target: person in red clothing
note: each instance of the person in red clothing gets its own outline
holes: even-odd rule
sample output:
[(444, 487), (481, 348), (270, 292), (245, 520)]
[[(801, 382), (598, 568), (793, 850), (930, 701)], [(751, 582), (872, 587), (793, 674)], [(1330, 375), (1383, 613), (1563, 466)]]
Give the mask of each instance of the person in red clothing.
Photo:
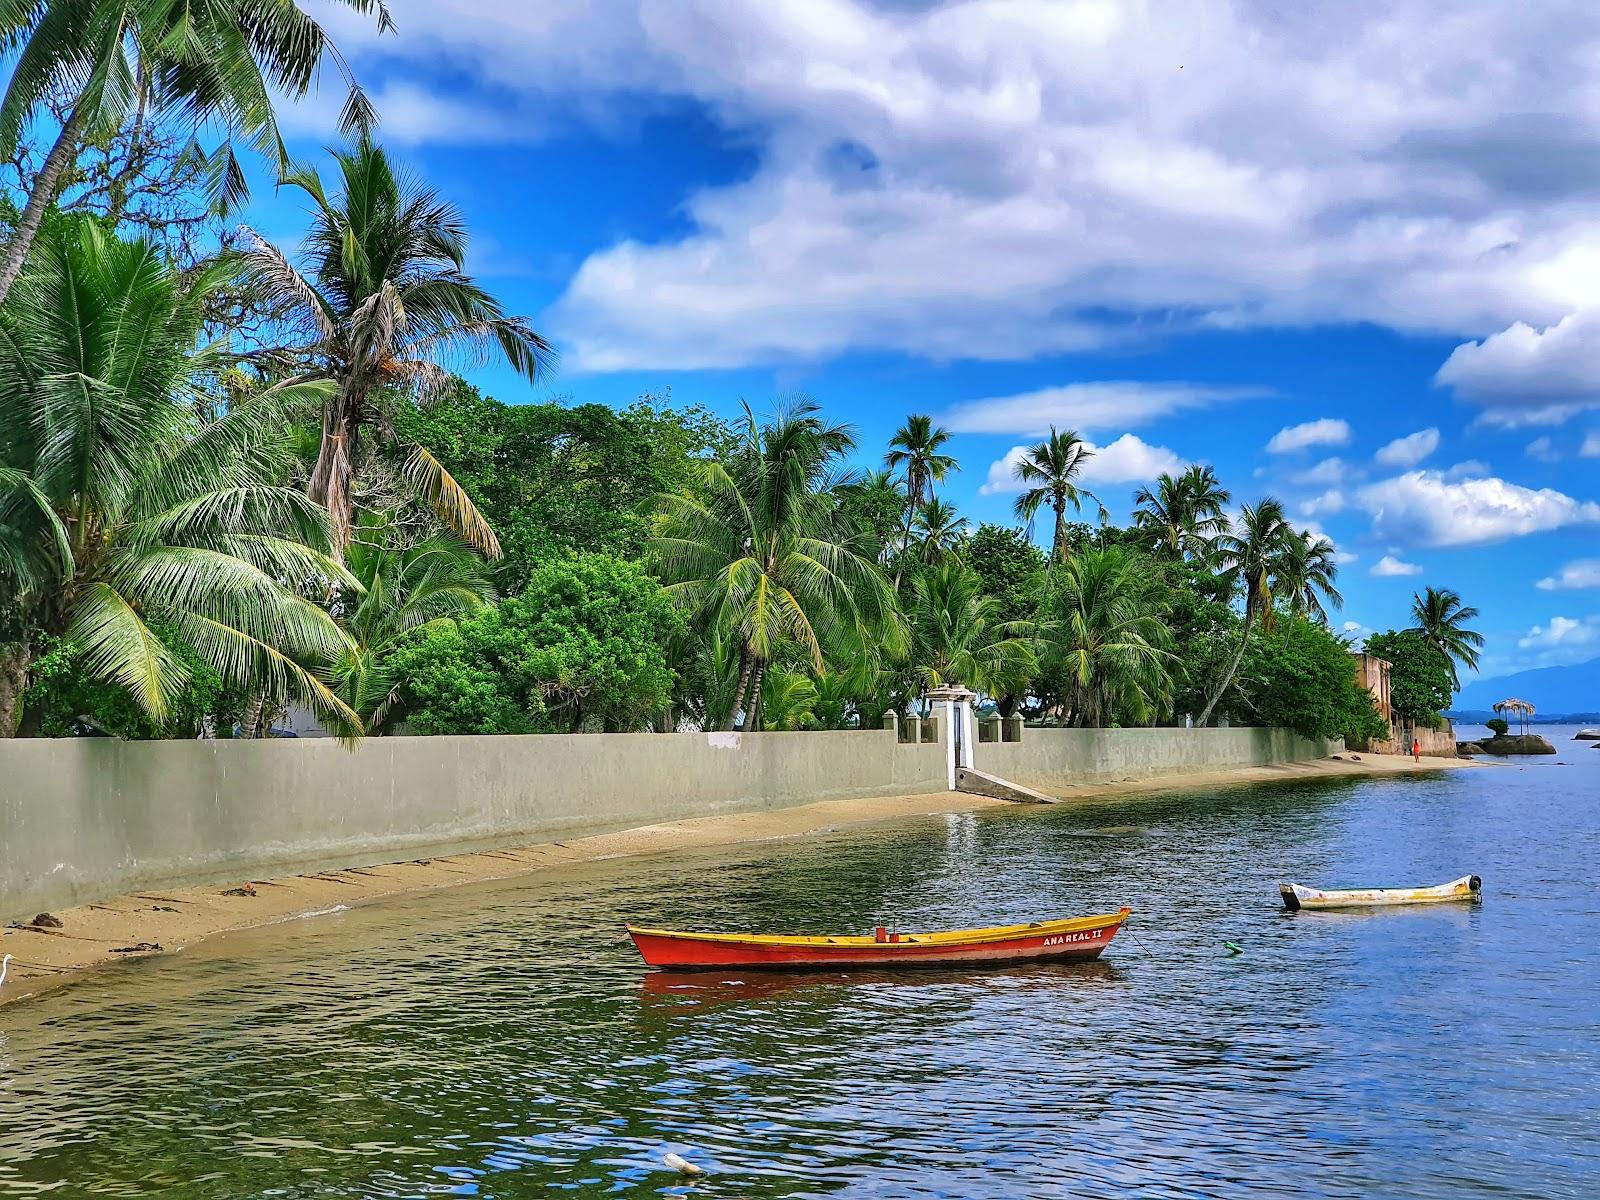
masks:
[(1420, 740), (1414, 736), (1412, 750), (1415, 762), (1420, 763)]

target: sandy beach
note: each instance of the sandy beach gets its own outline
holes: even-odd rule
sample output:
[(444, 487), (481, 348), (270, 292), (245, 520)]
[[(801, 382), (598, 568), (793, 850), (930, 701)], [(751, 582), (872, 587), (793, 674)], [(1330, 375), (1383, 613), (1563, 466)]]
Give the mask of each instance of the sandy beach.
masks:
[[(174, 953), (216, 935), (424, 891), (621, 856), (663, 855), (688, 847), (723, 846), (829, 834), (844, 828), (1006, 806), (1010, 803), (962, 793), (940, 793), (824, 801), (775, 810), (709, 816), (502, 849), (201, 887), (158, 889), (53, 912), (61, 927), (10, 926), (0, 930), (0, 955), (12, 955), (7, 981), (0, 989), (0, 1007), (78, 980), (97, 965), (132, 957)], [(1056, 789), (1064, 804), (1139, 793), (1325, 778), (1408, 774), (1446, 769), (1488, 769), (1489, 765), (1467, 760), (1362, 755), (1359, 759), (1346, 756), (1309, 762), (1099, 782)]]

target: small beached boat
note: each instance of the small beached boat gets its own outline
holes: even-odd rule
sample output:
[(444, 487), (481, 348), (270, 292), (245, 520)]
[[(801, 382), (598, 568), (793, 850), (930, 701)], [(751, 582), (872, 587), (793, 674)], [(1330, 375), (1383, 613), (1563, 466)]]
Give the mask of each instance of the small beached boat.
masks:
[(892, 933), (880, 927), (873, 936), (795, 936), (684, 932), (628, 926), (628, 931), (645, 962), (652, 967), (686, 970), (722, 968), (801, 969), (824, 967), (935, 966), (1028, 960), (1087, 961), (1100, 957), (1132, 912), (1126, 906), (1116, 913), (1055, 921), (931, 933)]
[(1290, 883), (1280, 883), (1280, 891), (1285, 909), (1292, 911), (1450, 902), (1477, 901), (1481, 896), (1481, 879), (1475, 874), (1444, 884), (1417, 888), (1320, 890)]

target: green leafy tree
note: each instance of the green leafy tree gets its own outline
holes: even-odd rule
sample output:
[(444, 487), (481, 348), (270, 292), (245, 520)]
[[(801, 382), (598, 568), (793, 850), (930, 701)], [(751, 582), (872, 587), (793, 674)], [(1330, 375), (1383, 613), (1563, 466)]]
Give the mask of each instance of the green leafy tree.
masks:
[(1440, 722), (1439, 714), (1450, 705), (1454, 692), (1449, 659), (1426, 635), (1416, 630), (1395, 631), (1391, 630), (1370, 636), (1366, 644), (1367, 652), (1390, 663), (1390, 697), (1392, 710), (1405, 724), (1437, 727)]
[(1412, 616), (1416, 624), (1409, 630), (1423, 636), (1447, 660), (1453, 692), (1460, 689), (1458, 664), (1476, 670), (1479, 660), (1479, 650), (1484, 643), (1484, 637), (1464, 624), (1480, 616), (1476, 608), (1465, 605), (1460, 595), (1453, 590), (1428, 587), (1423, 595), (1413, 595)]
[(1338, 569), (1335, 548), (1327, 539), (1304, 532), (1291, 532), (1284, 536), (1282, 549), (1275, 567), (1276, 594), (1287, 603), (1290, 614), (1296, 617), (1307, 616), (1326, 624), (1329, 607), (1342, 608), (1343, 598), (1335, 585)]
[(165, 723), (192, 673), (152, 629), (152, 620), (171, 630), (230, 686), (250, 686), (276, 699), (308, 703), (332, 729), (358, 733), (356, 715), (329, 689), (325, 670), (347, 642), (327, 613), (298, 590), (356, 584), (332, 556), (326, 519), (303, 495), (275, 484), (289, 461), (285, 429), (294, 410), (321, 403), (321, 383), (271, 388), (201, 428), (188, 402), (226, 360), (214, 345), (197, 349), (204, 297), (227, 279), (221, 264), (182, 278), (148, 241), (120, 241), (84, 217), (37, 244), (33, 262), (0, 314), (0, 736), (16, 731), (31, 662), (47, 637), (71, 642), (85, 674), (125, 689), (156, 724)]
[(1064, 724), (1086, 727), (1153, 723), (1170, 710), (1175, 656), (1171, 650), (1171, 635), (1163, 619), (1165, 599), (1157, 574), (1143, 555), (1118, 547), (1075, 554), (1057, 566), (1046, 592), (1044, 618), (1040, 626), (1042, 680), (1059, 699)]
[(666, 649), (681, 627), (681, 617), (657, 584), (639, 566), (604, 555), (588, 554), (552, 561), (535, 571), (524, 593), (455, 623), (431, 622), (394, 652), (394, 676), (399, 682), (398, 713), (409, 731), (425, 734), (576, 732), (593, 725), (608, 731), (637, 731), (668, 706), (674, 683)]
[(1163, 473), (1158, 477), (1154, 488), (1141, 488), (1135, 495), (1134, 524), (1148, 537), (1150, 546), (1171, 557), (1204, 557), (1210, 553), (1212, 540), (1227, 529), (1228, 523), (1223, 511), (1231, 494), (1221, 486), (1210, 466), (1196, 464), (1177, 475)]
[(1054, 528), (1051, 563), (1062, 561), (1068, 554), (1065, 513), (1068, 505), (1080, 512), (1084, 496), (1099, 501), (1092, 493), (1079, 485), (1078, 478), (1083, 468), (1094, 453), (1076, 431), (1059, 432), (1052, 426), (1047, 439), (1029, 448), (1015, 466), (1014, 475), (1024, 488), (1015, 501), (1016, 514), (1031, 524), (1041, 510), (1048, 507), (1054, 515)]
[(1037, 615), (1042, 593), (1046, 559), (1042, 551), (1028, 538), (1023, 530), (983, 523), (963, 547), (961, 557), (981, 578), (985, 595), (997, 601), (1000, 619), (1007, 622), (1031, 620)]
[(893, 655), (904, 653), (906, 637), (890, 585), (875, 562), (853, 545), (854, 532), (840, 528), (830, 484), (834, 466), (855, 444), (847, 428), (822, 422), (814, 405), (804, 401), (762, 428), (751, 415), (742, 443), (730, 462), (704, 462), (696, 490), (662, 497), (659, 524), (650, 545), (653, 561), (674, 600), (704, 629), (715, 629), (727, 646), (738, 645), (740, 664), (730, 711), (736, 717), (746, 709), (746, 696), (759, 695), (764, 670), (785, 647), (796, 646), (815, 672), (824, 670), (830, 652), (865, 661), (874, 647)]
[(1215, 560), (1222, 567), (1221, 577), (1244, 590), (1245, 604), (1238, 644), (1229, 665), (1217, 683), (1197, 722), (1201, 727), (1206, 724), (1220, 699), (1230, 686), (1249, 641), (1251, 632), (1258, 620), (1270, 631), (1273, 624), (1273, 586), (1287, 541), (1293, 534), (1280, 502), (1268, 496), (1254, 506), (1243, 506), (1238, 521), (1229, 532), (1216, 539)]
[(928, 415), (912, 414), (890, 440), (890, 450), (885, 454), (884, 463), (889, 470), (902, 472), (905, 495), (905, 526), (902, 532), (900, 561), (894, 579), (894, 587), (898, 591), (904, 572), (906, 556), (909, 552), (913, 522), (926, 504), (934, 499), (934, 486), (959, 468), (957, 460), (943, 451), (951, 436), (948, 430), (935, 426)]
[(1257, 725), (1287, 727), (1309, 738), (1344, 738), (1352, 743), (1388, 737), (1388, 728), (1374, 706), (1371, 694), (1361, 685), (1353, 669), (1349, 644), (1322, 625), (1297, 615), (1279, 623), (1272, 633), (1254, 639), (1241, 665), (1237, 679), (1235, 707)]
[(953, 506), (935, 497), (930, 499), (918, 512), (913, 527), (914, 542), (921, 564), (930, 565), (939, 562), (959, 547), (965, 535), (967, 522)]
[[(131, 124), (174, 113), (196, 129), (206, 126), (223, 131), (221, 143), (206, 159), (215, 194), (225, 208), (246, 195), (246, 177), (234, 154), (234, 137), (243, 137), (281, 171), (289, 165), (273, 105), (274, 95), (304, 97), (327, 60), (340, 68), (350, 85), (341, 120), (347, 131), (367, 127), (373, 118), (367, 101), (319, 24), (290, 0), (186, 0), (15, 0), (0, 6), (0, 45), (14, 56), (12, 75), (0, 106), (0, 160), (10, 159), (24, 130), (52, 94), (67, 95), (65, 115), (0, 260), (0, 303), (8, 297), (64, 176), (85, 141), (108, 138)], [(382, 0), (340, 0), (346, 6), (377, 17), (380, 30), (390, 26)]]
[[(428, 402), (452, 390), (456, 378), (440, 364), (452, 355), (499, 356), (531, 381), (547, 369), (551, 348), (524, 318), (506, 315), (498, 301), (465, 273), (466, 229), (457, 209), (396, 171), (383, 150), (363, 138), (350, 150), (335, 154), (343, 188), (331, 200), (318, 174), (307, 167), (284, 177), (314, 202), (313, 223), (305, 242), (310, 271), (303, 275), (282, 252), (257, 235), (248, 258), (254, 282), (264, 294), (294, 306), (300, 339), (295, 353), (309, 372), (336, 382), (323, 408), (318, 454), (307, 485), (308, 494), (327, 509), (339, 549), (349, 544), (356, 503), (354, 488), (359, 467), (371, 457), (364, 439), (385, 437), (399, 396)], [(494, 532), (472, 500), (426, 446), (401, 447), (400, 474), (445, 526), (492, 558), (501, 552)]]
[(392, 533), (376, 515), (369, 514), (357, 527), (345, 564), (361, 587), (341, 594), (336, 607), (337, 618), (352, 642), (338, 658), (334, 673), (340, 695), (361, 717), (369, 733), (382, 732), (401, 686), (392, 662), (395, 650), (413, 630), (434, 624), (449, 626), (490, 604), (497, 596), (482, 556), (454, 535), (440, 531), (410, 546), (391, 543)]
[(958, 560), (950, 558), (913, 576), (908, 614), (912, 636), (911, 662), (925, 689), (959, 684), (996, 696), (1021, 691), (1037, 668), (1029, 626), (1002, 621), (999, 601), (985, 593), (981, 576)]
[(1485, 725), (1495, 737), (1506, 737), (1509, 732), (1509, 723), (1504, 719), (1497, 716), (1486, 720)]

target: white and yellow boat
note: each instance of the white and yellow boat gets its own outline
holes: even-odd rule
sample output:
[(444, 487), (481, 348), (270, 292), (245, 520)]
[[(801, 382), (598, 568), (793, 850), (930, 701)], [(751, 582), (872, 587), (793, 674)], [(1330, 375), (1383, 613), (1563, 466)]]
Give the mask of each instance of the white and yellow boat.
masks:
[(1321, 890), (1290, 883), (1280, 883), (1280, 891), (1285, 909), (1292, 911), (1454, 902), (1472, 902), (1481, 899), (1481, 879), (1476, 875), (1470, 875), (1448, 883), (1428, 887), (1331, 890)]

